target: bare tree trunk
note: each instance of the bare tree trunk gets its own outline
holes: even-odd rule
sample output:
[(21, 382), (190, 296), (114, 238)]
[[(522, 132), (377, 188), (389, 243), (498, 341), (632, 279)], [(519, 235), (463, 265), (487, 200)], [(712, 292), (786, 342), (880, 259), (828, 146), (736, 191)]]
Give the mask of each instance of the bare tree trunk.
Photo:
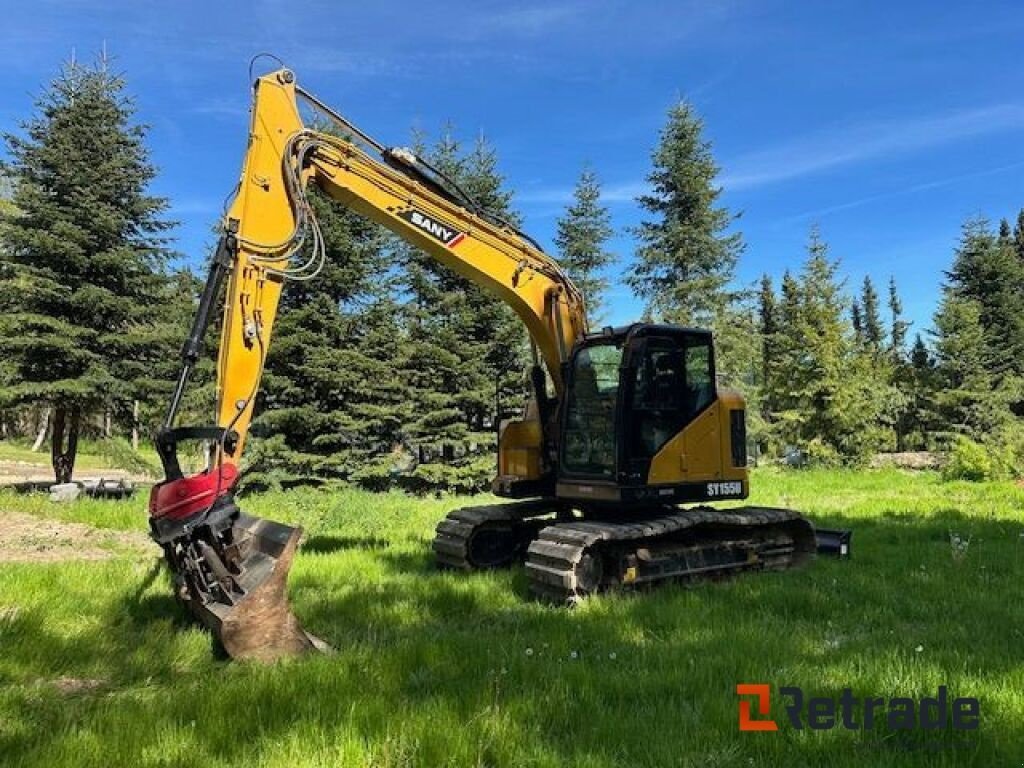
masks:
[(112, 434), (112, 419), (110, 409), (104, 410), (103, 425), (104, 437), (109, 439)]
[(135, 399), (133, 403), (132, 420), (132, 437), (131, 435), (132, 448), (137, 451), (139, 447), (139, 411), (140, 407), (139, 400)]
[(51, 442), (51, 456), (55, 479), (58, 484), (71, 482), (76, 456), (81, 417), (80, 407), (76, 404), (69, 407), (64, 404), (59, 404), (54, 407), (53, 424), (53, 434)]
[(31, 449), (34, 452), (38, 452), (41, 448), (44, 442), (48, 432), (49, 424), (50, 409), (47, 407), (42, 410), (40, 417), (37, 435)]

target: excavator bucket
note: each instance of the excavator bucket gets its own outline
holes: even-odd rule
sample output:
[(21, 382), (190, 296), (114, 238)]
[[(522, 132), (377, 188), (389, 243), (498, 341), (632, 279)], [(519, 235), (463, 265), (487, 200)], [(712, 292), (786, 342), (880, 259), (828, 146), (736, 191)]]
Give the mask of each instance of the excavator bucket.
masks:
[(227, 495), (199, 514), (185, 506), (185, 516), (175, 517), (175, 504), (196, 503), (188, 494), (216, 482), (202, 475), (155, 486), (151, 496), (151, 527), (154, 540), (161, 545), (173, 575), (177, 595), (195, 617), (208, 628), (230, 658), (268, 662), (313, 651), (330, 651), (324, 642), (304, 631), (288, 604), (287, 579), (303, 531), (298, 528), (244, 514)]
[(228, 537), (231, 543), (220, 552), (204, 541), (197, 547), (206, 565), (223, 588), (220, 595), (210, 594), (189, 584), (188, 604), (193, 613), (214, 635), (230, 658), (267, 662), (316, 650), (327, 650), (326, 644), (303, 630), (290, 608), (286, 592), (288, 574), (302, 534), (301, 529), (240, 513)]
[(149, 505), (151, 536), (162, 548), (173, 575), (176, 594), (198, 620), (210, 630), (225, 652), (232, 658), (267, 662), (316, 650), (330, 650), (326, 644), (304, 631), (288, 605), (287, 577), (302, 534), (302, 529), (245, 514), (235, 503), (231, 491), (238, 479), (237, 467), (227, 463), (191, 476), (183, 476), (177, 457), (177, 442), (186, 439), (225, 439), (221, 428), (186, 427), (163, 430), (156, 435), (156, 443), (168, 480), (152, 487)]

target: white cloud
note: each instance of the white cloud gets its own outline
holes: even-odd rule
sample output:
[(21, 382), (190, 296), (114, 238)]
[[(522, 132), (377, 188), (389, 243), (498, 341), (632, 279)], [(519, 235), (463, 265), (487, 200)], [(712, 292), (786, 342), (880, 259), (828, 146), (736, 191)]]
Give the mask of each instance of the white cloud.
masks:
[(806, 211), (789, 217), (787, 221), (793, 222), (821, 217), (834, 213), (856, 208), (876, 202), (913, 194), (920, 192), (943, 187), (963, 181), (990, 176), (1024, 167), (1024, 161), (1019, 161), (975, 172), (956, 175), (915, 184), (909, 186), (880, 193), (817, 209)]
[(828, 169), (865, 161), (915, 152), (965, 139), (1024, 127), (1024, 104), (999, 104), (977, 108), (963, 109), (941, 115), (896, 119), (886, 119), (840, 127), (829, 131), (815, 133), (772, 147), (741, 156), (725, 165), (725, 172), (719, 181), (729, 190), (749, 189), (820, 172)]
[(542, 34), (549, 31), (550, 26), (567, 20), (578, 15), (585, 7), (579, 3), (560, 3), (513, 9), (483, 16), (475, 21), (471, 27), (480, 35), (502, 33), (526, 35), (530, 36)]
[[(573, 200), (573, 187), (565, 186), (555, 187), (544, 187), (527, 190), (517, 193), (516, 198), (517, 202), (530, 203), (548, 203), (567, 204)], [(601, 198), (604, 203), (614, 203), (633, 202), (637, 196), (645, 193), (648, 189), (647, 183), (640, 181), (626, 181), (617, 183), (602, 185)]]

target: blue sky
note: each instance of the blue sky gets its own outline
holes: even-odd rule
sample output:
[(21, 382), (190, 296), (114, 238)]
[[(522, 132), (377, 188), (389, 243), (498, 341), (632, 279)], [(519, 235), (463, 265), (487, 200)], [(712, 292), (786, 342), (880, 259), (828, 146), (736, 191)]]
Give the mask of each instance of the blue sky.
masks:
[[(352, 2), (261, 0), (253, 3), (38, 0), (30, 4), (3, 0), (0, 54), (6, 85), (0, 92), (0, 130), (15, 131), (38, 93), (72, 51), (86, 58), (106, 45), (126, 75), (161, 173), (154, 190), (170, 198), (180, 250), (200, 264), (222, 201), (236, 178), (247, 127), (247, 63), (254, 53), (270, 50), (289, 62), (304, 86), (388, 144), (406, 144), (413, 125), (432, 134), (449, 119), (468, 142), (482, 131), (494, 145), (529, 231), (547, 245), (583, 162), (599, 172), (618, 234), (611, 246), (621, 258), (612, 279), (626, 270), (634, 247), (626, 230), (642, 216), (632, 198), (643, 189), (652, 148), (668, 107), (679, 97), (689, 98), (703, 116), (721, 168), (725, 204), (738, 212), (747, 247), (738, 275), (741, 282), (799, 267), (809, 227), (817, 223), (853, 288), (869, 272), (881, 287), (894, 274), (916, 330), (926, 329), (963, 219), (975, 213), (1011, 218), (1024, 203), (1024, 9), (1020, 2), (860, 2), (552, 0), (548, 2)], [(612, 321), (634, 320), (641, 308), (622, 287), (610, 296)]]

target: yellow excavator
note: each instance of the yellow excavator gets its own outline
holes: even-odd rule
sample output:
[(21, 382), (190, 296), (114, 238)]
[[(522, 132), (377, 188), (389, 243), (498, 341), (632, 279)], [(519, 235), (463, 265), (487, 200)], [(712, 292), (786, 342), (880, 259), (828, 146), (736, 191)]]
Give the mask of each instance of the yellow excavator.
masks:
[[(507, 303), (528, 328), (533, 359), (530, 396), (521, 418), (501, 425), (494, 492), (507, 502), (459, 509), (440, 522), (432, 546), (439, 566), (470, 571), (524, 562), (532, 591), (544, 599), (570, 604), (603, 589), (798, 565), (816, 552), (815, 528), (791, 510), (755, 507), (720, 510), (681, 503), (746, 499), (749, 487), (744, 400), (737, 392), (717, 386), (714, 348), (709, 331), (645, 323), (588, 332), (582, 295), (556, 261), (514, 226), (480, 207), (450, 179), (408, 149), (383, 146), (296, 84), (293, 72), (283, 68), (255, 80), (249, 141), (239, 181), (182, 356), (183, 365), (157, 445), (166, 476), (150, 495), (150, 528), (173, 573), (177, 595), (212, 632), (230, 657), (267, 660), (324, 647), (301, 627), (287, 604), (286, 577), (302, 531), (242, 513), (232, 497), (283, 286), (289, 280), (314, 279), (325, 257), (323, 240), (306, 191), (312, 183), (334, 200), (381, 225)], [(215, 426), (175, 427), (181, 401), (216, 306), (223, 304)], [(210, 444), (208, 468), (186, 477), (179, 464), (178, 444), (192, 440)], [(300, 102), (336, 124), (335, 132), (314, 131), (302, 124)]]

